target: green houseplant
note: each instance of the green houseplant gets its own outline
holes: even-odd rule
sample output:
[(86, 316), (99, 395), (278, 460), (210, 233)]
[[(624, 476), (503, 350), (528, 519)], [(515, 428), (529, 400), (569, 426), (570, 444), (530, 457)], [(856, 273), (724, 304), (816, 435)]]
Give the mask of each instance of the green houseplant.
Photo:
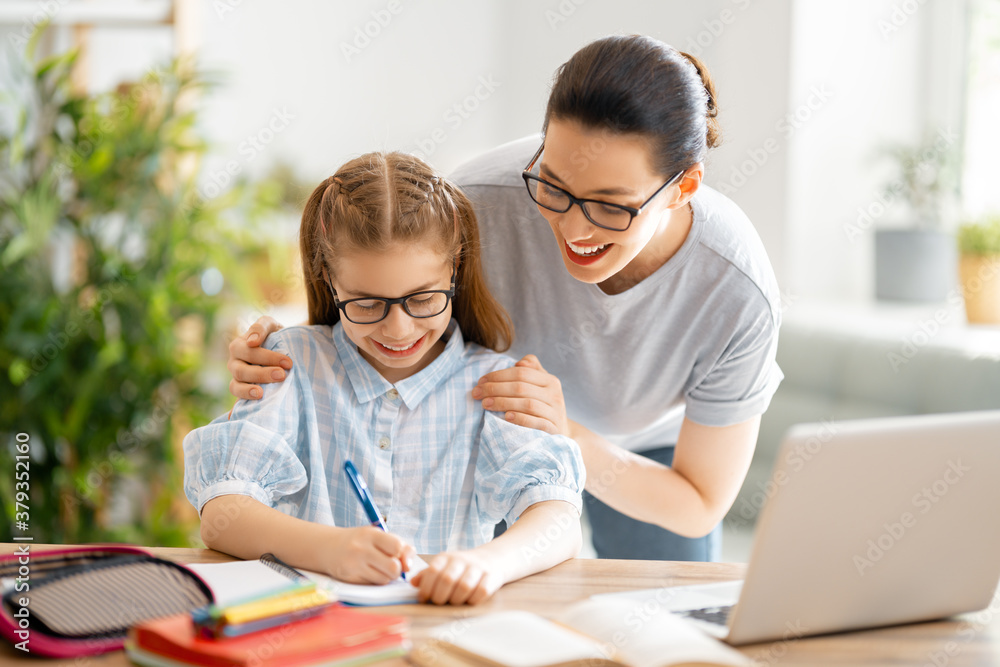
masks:
[[(237, 295), (218, 290), (219, 274), (227, 285), (242, 285), (240, 260), (253, 243), (237, 230), (271, 206), (258, 195), (269, 190), (237, 187), (212, 199), (201, 198), (196, 187), (198, 162), (206, 147), (193, 132), (196, 115), (192, 102), (208, 83), (189, 66), (178, 61), (107, 94), (83, 95), (70, 90), (73, 52), (32, 64), (34, 39), (20, 68), (12, 63), (0, 108), (0, 286), (0, 468), (13, 472), (15, 452), (28, 450), (28, 484), (18, 486), (13, 473), (0, 476), (0, 532), (47, 542), (129, 541), (165, 545), (187, 545), (196, 519), (183, 498), (179, 441), (191, 426), (206, 423), (223, 408), (224, 391), (204, 392), (199, 376), (219, 305)], [(210, 272), (216, 287), (202, 286)]]
[(877, 228), (875, 236), (875, 253), (876, 295), (878, 299), (920, 302), (943, 301), (955, 284), (956, 264), (953, 236), (947, 228), (957, 185), (957, 167), (954, 138), (940, 132), (914, 145), (895, 146), (885, 152), (892, 161), (894, 174), (884, 188), (883, 199), (888, 205), (897, 204), (896, 210), (902, 209), (902, 225)]
[(967, 319), (970, 323), (1000, 324), (1000, 214), (994, 214), (977, 221), (964, 224), (958, 230), (958, 244), (960, 255), (959, 272), (966, 309)]

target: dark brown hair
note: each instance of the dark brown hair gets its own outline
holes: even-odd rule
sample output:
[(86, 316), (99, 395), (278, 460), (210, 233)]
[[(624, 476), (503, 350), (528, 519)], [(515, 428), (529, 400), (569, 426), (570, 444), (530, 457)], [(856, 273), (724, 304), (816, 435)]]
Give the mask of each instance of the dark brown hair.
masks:
[(592, 128), (607, 128), (618, 134), (636, 133), (651, 139), (653, 167), (666, 177), (705, 159), (708, 149), (721, 144), (714, 84), (704, 64), (699, 60), (651, 37), (633, 35), (607, 37), (588, 44), (576, 53), (557, 70), (545, 115), (545, 129), (551, 119), (574, 120)]
[(443, 255), (459, 260), (452, 313), (467, 340), (501, 353), (510, 347), (513, 337), (513, 328), (507, 313), (488, 290), (482, 271), (477, 221), (471, 203), (456, 186), (436, 175), (428, 165), (412, 155), (396, 152), (387, 153), (373, 152), (351, 160), (315, 189), (305, 205), (300, 228), (300, 244), (310, 324), (334, 325), (340, 318), (327, 279), (336, 266), (337, 254), (351, 250), (380, 251), (396, 243), (430, 242), (437, 244)]

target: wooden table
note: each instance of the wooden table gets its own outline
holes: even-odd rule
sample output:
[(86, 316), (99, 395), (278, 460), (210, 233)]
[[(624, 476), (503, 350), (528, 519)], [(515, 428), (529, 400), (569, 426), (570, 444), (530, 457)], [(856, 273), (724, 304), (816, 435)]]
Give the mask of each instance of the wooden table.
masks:
[[(1000, 600), (989, 610), (961, 615), (948, 620), (849, 633), (758, 644), (738, 648), (760, 665), (804, 666), (823, 665), (872, 666), (876, 665), (952, 667), (1000, 665)], [(503, 609), (525, 609), (544, 615), (553, 615), (572, 603), (596, 593), (740, 579), (746, 570), (744, 564), (574, 559), (547, 571), (505, 586), (490, 601), (475, 607), (416, 605), (377, 608), (369, 611), (405, 615), (411, 618), (411, 634), (415, 641), (425, 636), (430, 628), (450, 620)], [(5, 643), (0, 648), (0, 665), (40, 665), (66, 667), (118, 667), (130, 664), (121, 651), (91, 658), (56, 660), (36, 660)], [(186, 563), (231, 561), (231, 557), (212, 550), (173, 548), (150, 548), (158, 556)], [(13, 554), (16, 544), (2, 544), (3, 554)], [(32, 551), (63, 547), (32, 544)], [(402, 659), (386, 665), (408, 665)]]

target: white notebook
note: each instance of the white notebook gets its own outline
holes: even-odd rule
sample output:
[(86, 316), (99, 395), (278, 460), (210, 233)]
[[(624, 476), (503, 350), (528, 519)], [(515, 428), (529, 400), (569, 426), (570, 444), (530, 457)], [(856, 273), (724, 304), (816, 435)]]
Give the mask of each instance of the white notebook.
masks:
[(259, 560), (247, 560), (222, 563), (201, 563), (187, 564), (186, 567), (199, 575), (211, 589), (214, 595), (216, 606), (228, 606), (235, 602), (253, 598), (270, 596), (294, 588), (297, 582)]
[[(190, 564), (186, 566), (200, 576), (212, 590), (218, 606), (226, 606), (236, 601), (271, 595), (294, 588), (296, 582), (272, 567), (259, 560), (247, 560), (209, 564)], [(410, 584), (409, 578), (428, 566), (419, 556), (410, 561), (411, 570), (407, 574), (407, 580), (398, 579), (385, 585), (368, 585), (352, 584), (340, 581), (323, 574), (305, 570), (296, 571), (316, 581), (317, 586), (330, 592), (342, 603), (360, 606), (372, 606), (416, 603), (418, 589)]]
[(416, 604), (418, 589), (410, 583), (410, 578), (427, 567), (427, 563), (418, 556), (410, 560), (410, 571), (406, 573), (407, 580), (398, 579), (385, 585), (370, 585), (346, 583), (323, 574), (310, 571), (302, 570), (303, 574), (315, 580), (318, 586), (332, 593), (340, 601), (346, 604), (361, 606), (374, 606), (404, 604)]
[(527, 611), (504, 611), (463, 619), (434, 628), (429, 639), (417, 645), (410, 654), (410, 661), (423, 667), (684, 667), (706, 666), (749, 667), (751, 660), (737, 651), (702, 633), (690, 623), (663, 610), (652, 613), (631, 601), (619, 600), (604, 602), (585, 600), (571, 606), (552, 621)]

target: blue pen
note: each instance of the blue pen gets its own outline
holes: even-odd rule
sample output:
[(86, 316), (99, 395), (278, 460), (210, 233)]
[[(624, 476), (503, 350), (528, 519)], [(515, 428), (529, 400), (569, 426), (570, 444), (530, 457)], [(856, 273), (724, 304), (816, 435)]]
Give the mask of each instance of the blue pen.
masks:
[[(358, 498), (362, 505), (372, 525), (377, 527), (386, 532), (388, 532), (387, 528), (365, 482), (358, 472), (352, 461), (348, 459), (344, 464), (344, 469)], [(401, 574), (402, 579), (406, 580), (405, 572)]]

